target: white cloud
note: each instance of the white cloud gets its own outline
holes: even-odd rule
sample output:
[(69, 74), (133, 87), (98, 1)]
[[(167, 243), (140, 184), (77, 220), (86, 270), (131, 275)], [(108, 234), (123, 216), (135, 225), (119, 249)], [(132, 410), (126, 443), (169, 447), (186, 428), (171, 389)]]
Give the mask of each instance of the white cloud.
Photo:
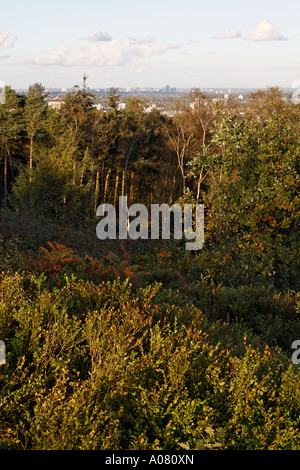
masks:
[(255, 29), (246, 36), (245, 37), (246, 40), (259, 41), (283, 40), (286, 39), (275, 28), (272, 23), (266, 20), (264, 20), (259, 23), (258, 24)]
[(12, 48), (17, 38), (13, 33), (9, 32), (0, 32), (0, 48), (6, 49), (11, 48)]
[(110, 41), (112, 40), (112, 37), (108, 34), (110, 33), (99, 31), (101, 30), (96, 30), (98, 31), (92, 32), (89, 34), (84, 38), (81, 39), (86, 40), (91, 42), (95, 42)]
[(214, 39), (225, 39), (240, 38), (241, 36), (241, 34), (237, 29), (233, 28), (231, 29), (226, 29), (225, 31), (214, 36)]
[[(272, 23), (266, 20), (262, 20), (264, 21), (259, 22), (254, 30), (244, 37), (245, 40), (258, 41), (286, 40), (287, 39), (274, 27)], [(226, 29), (225, 31), (218, 34), (213, 37), (213, 39), (226, 39), (239, 38), (243, 35), (235, 28), (231, 29)]]
[(133, 40), (121, 41), (113, 38), (111, 41), (106, 41), (99, 44), (94, 43), (86, 46), (75, 46), (59, 45), (53, 51), (35, 58), (33, 63), (39, 65), (52, 66), (50, 65), (73, 66), (120, 66), (137, 60), (141, 61), (146, 60), (153, 56), (162, 54), (172, 49), (180, 47), (178, 44), (162, 43), (153, 43), (149, 40), (131, 41)]

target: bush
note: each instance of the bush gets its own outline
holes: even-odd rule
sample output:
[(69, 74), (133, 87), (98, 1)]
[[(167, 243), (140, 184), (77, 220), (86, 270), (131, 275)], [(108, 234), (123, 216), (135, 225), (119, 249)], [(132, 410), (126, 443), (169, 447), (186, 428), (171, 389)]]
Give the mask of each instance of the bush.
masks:
[[(280, 351), (267, 347), (260, 338), (245, 330), (240, 323), (225, 323), (220, 320), (216, 321), (191, 304), (182, 305), (159, 303), (159, 284), (136, 290), (126, 281), (115, 280), (95, 284), (90, 281), (64, 275), (61, 286), (49, 285), (46, 277), (18, 273), (3, 274), (1, 280), (1, 297), (0, 334), (7, 346), (7, 364), (0, 368), (1, 449), (180, 449), (184, 446), (194, 448), (257, 449), (300, 448), (298, 438), (300, 411), (298, 388), (299, 373), (289, 367), (289, 362)], [(236, 291), (216, 289), (214, 303), (208, 304), (212, 312), (217, 305), (220, 317), (226, 312), (225, 305), (230, 306), (234, 318), (247, 306), (256, 309), (272, 305), (274, 315), (283, 315), (283, 305), (280, 298), (273, 304), (256, 296), (254, 302), (249, 290), (245, 289), (243, 307), (239, 304)]]

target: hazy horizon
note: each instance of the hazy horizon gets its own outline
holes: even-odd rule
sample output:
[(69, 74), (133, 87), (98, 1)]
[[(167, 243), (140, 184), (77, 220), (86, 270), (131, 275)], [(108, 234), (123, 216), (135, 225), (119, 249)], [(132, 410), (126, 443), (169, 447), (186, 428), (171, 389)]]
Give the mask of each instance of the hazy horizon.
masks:
[(167, 84), (177, 88), (263, 88), (274, 86), (289, 88), (300, 79), (300, 32), (299, 27), (300, 5), (291, 0), (285, 2), (262, 0), (253, 0), (251, 6), (236, 0), (223, 1), (219, 0), (205, 1), (187, 0), (183, 3), (178, 0), (129, 1), (112, 0), (108, 3), (102, 1), (88, 0), (83, 4), (77, 0), (55, 0), (50, 2), (11, 0), (1, 12), (0, 29), (0, 80), (16, 89), (26, 89), (31, 83), (40, 82), (47, 88), (69, 88), (82, 83), (83, 74), (88, 75), (88, 84), (90, 88), (126, 87), (161, 88)]

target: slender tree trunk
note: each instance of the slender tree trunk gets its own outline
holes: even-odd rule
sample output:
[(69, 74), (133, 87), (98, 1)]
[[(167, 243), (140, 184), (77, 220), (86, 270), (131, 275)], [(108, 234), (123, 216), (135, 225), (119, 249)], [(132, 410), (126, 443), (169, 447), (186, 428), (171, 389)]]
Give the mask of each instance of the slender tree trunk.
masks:
[(122, 187), (122, 196), (124, 196), (125, 182), (125, 171), (123, 171)]
[(198, 181), (197, 193), (197, 197), (196, 199), (198, 200), (200, 196), (200, 190), (202, 181), (205, 179), (208, 173), (207, 171), (203, 176), (203, 173), (204, 167), (202, 166)]
[(84, 176), (84, 172), (85, 170), (83, 166), (81, 173), (80, 184), (81, 186), (83, 183)]
[(185, 194), (185, 178), (183, 165), (179, 164), (181, 165), (179, 165), (182, 177), (182, 187), (183, 197)]
[(108, 182), (111, 171), (111, 169), (109, 169), (107, 174), (106, 176), (105, 183), (104, 192), (103, 201), (105, 204), (106, 200), (106, 196), (108, 187)]
[(133, 197), (133, 184), (134, 172), (132, 172), (131, 177), (131, 182), (129, 196), (129, 203), (132, 203)]
[(202, 179), (203, 172), (203, 168), (202, 166), (198, 181), (197, 194), (196, 200), (197, 199), (198, 201), (200, 194), (200, 190)]
[(114, 207), (116, 207), (117, 201), (118, 191), (119, 175), (119, 168), (117, 171), (115, 186), (114, 195)]
[(94, 213), (96, 214), (97, 207), (98, 203), (99, 194), (100, 180), (100, 171), (99, 167), (97, 167), (96, 174), (95, 191), (94, 209)]
[(75, 181), (76, 167), (76, 162), (73, 162), (73, 186), (75, 186), (76, 180)]
[(11, 172), (12, 180), (14, 180), (14, 171), (12, 161), (10, 152), (8, 146), (7, 148), (8, 158)]
[[(127, 171), (129, 159), (132, 152), (135, 144), (136, 144), (139, 139), (140, 136), (134, 136), (132, 141), (131, 144), (129, 151), (126, 158), (125, 165), (124, 179), (125, 183), (125, 196), (127, 196)], [(122, 195), (124, 194), (122, 191)]]
[(101, 169), (100, 183), (101, 189), (101, 195), (102, 199), (101, 199), (103, 203), (104, 186), (104, 175), (105, 163), (105, 159), (103, 159)]

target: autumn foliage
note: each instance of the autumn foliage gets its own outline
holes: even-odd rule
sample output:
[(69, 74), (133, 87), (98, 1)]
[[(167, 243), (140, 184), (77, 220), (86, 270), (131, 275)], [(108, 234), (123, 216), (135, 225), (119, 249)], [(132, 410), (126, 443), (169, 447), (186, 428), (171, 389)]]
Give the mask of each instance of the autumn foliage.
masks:
[[(0, 146), (3, 156), (0, 166), (11, 161), (4, 179), (0, 225), (0, 339), (6, 343), (6, 364), (0, 365), (0, 450), (186, 450), (190, 449), (255, 450), (300, 450), (300, 366), (292, 362), (292, 343), (300, 338), (299, 255), (299, 107), (284, 99), (279, 90), (273, 89), (252, 94), (242, 110), (235, 102), (217, 103), (195, 90), (185, 103), (177, 104), (174, 118), (155, 110), (144, 114), (144, 103), (137, 98), (129, 100), (125, 110), (117, 110), (118, 95), (109, 96), (110, 107), (105, 113), (92, 107), (93, 97), (84, 89), (77, 89), (68, 94), (60, 112), (44, 109), (40, 86), (33, 86), (28, 100), (7, 89), (7, 106), (0, 107)], [(185, 240), (97, 240), (95, 209), (102, 202), (115, 204), (121, 194), (127, 194), (130, 204), (137, 201), (149, 207), (153, 203), (203, 203), (205, 207), (204, 248), (197, 251), (185, 251)]]

